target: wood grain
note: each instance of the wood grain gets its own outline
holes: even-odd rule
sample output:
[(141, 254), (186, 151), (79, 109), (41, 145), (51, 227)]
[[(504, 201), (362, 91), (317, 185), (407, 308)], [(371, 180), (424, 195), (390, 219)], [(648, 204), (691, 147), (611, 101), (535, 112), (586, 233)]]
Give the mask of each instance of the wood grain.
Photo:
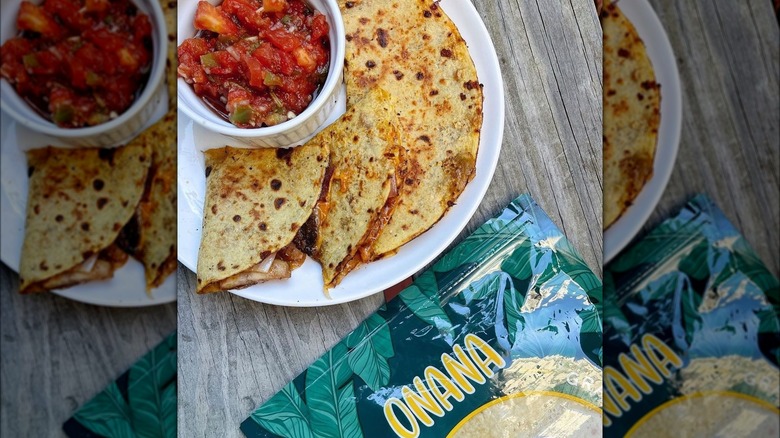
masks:
[[(456, 243), (522, 193), (530, 193), (579, 250), (589, 265), (600, 275), (602, 258), (601, 97), (601, 32), (592, 0), (561, 1), (501, 1), (495, 2), (474, 2), (495, 44), (505, 83), (506, 101), (506, 122), (501, 160), (492, 183), (478, 210)], [(195, 296), (195, 275), (180, 264), (178, 276), (179, 302), (179, 434), (188, 437), (239, 437), (239, 424), (257, 407), (303, 370), (384, 302), (380, 294), (349, 304), (311, 309), (285, 308), (252, 302), (227, 293)]]
[(704, 193), (711, 197), (748, 241), (775, 275), (780, 276), (780, 123), (780, 104), (780, 54), (778, 22), (770, 2), (762, 0), (737, 1), (723, 0), (701, 2), (650, 0), (668, 35), (677, 59), (683, 94), (683, 120), (679, 154), (668, 186), (655, 212), (646, 225), (645, 231), (676, 212), (696, 193)]
[(107, 308), (82, 304), (52, 294), (18, 295), (19, 277), (4, 264), (0, 268), (0, 348), (2, 352), (0, 366), (0, 385), (2, 392), (0, 399), (0, 437), (47, 437), (65, 436), (61, 431), (62, 424), (82, 405), (103, 389), (149, 350), (175, 329), (176, 321), (175, 304), (136, 309)]

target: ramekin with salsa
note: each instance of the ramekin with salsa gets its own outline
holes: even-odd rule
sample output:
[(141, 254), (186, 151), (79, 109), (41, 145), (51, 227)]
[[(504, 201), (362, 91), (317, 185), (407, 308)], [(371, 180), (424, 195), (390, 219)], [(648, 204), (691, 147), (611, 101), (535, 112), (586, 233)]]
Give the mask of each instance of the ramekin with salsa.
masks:
[(128, 109), (141, 93), (148, 79), (153, 57), (152, 27), (149, 17), (143, 13), (129, 0), (45, 0), (40, 6), (25, 0), (21, 2), (16, 22), (19, 34), (5, 42), (0, 49), (0, 75), (12, 85), (18, 94), (39, 113), (62, 128), (77, 128), (101, 124), (117, 117)]
[(217, 7), (205, 1), (199, 1), (194, 19), (194, 26), (199, 32), (192, 38), (184, 40), (178, 49), (179, 62), (178, 73), (213, 110), (236, 126), (242, 128), (256, 128), (276, 125), (295, 117), (308, 107), (327, 77), (329, 62), (329, 27), (324, 15), (308, 6), (303, 0), (225, 0)]

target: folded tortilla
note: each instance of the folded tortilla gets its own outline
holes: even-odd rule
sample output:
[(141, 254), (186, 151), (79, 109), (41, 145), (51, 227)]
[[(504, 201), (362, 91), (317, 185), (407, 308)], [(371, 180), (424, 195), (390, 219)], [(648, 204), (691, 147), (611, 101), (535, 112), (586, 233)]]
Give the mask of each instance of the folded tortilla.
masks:
[(322, 265), (323, 279), (327, 289), (337, 285), (343, 277), (360, 264), (368, 262), (374, 258), (376, 241), (398, 203), (398, 190), (405, 171), (404, 150), (400, 145), (400, 131), (392, 100), (386, 90), (374, 89), (361, 100), (351, 105), (342, 117), (310, 140), (309, 145), (330, 148), (330, 164), (320, 197), (314, 213), (301, 232), (301, 238), (297, 240), (299, 247)]
[(654, 71), (645, 47), (635, 28), (614, 2), (605, 2), (601, 15), (603, 31), (604, 94), (603, 100), (604, 208), (603, 216), (605, 229), (614, 223), (634, 201), (653, 174), (654, 159), (660, 122), (660, 85), (656, 83)]
[(305, 256), (291, 244), (296, 234), (312, 213), (321, 190), (329, 155), (328, 145), (310, 143), (290, 149), (241, 149), (228, 147), (206, 151), (206, 193), (202, 235), (197, 268), (197, 293), (206, 293), (246, 287), (268, 280), (288, 278), (293, 269), (303, 263)]
[(474, 176), (482, 120), (483, 95), (474, 64), (467, 47), (456, 27), (434, 0), (398, 0), (391, 2), (364, 0), (339, 0), (346, 32), (345, 82), (347, 87), (348, 105), (358, 101), (369, 90), (376, 87), (384, 89), (396, 99), (401, 130), (409, 137), (404, 145), (409, 151), (409, 169), (400, 192), (400, 203), (377, 240), (375, 247), (377, 255), (393, 253), (397, 248), (433, 226), (457, 200), (466, 185)]
[(143, 196), (136, 210), (135, 218), (123, 231), (122, 247), (144, 265), (147, 292), (161, 285), (167, 277), (177, 269), (177, 255), (176, 251), (177, 227), (176, 154), (177, 150), (176, 135), (176, 111), (167, 112), (164, 118), (140, 134), (131, 144), (142, 144), (149, 148), (152, 158)]
[(117, 237), (133, 215), (144, 191), (144, 185), (151, 160), (148, 144), (135, 143), (115, 149), (61, 149), (50, 147), (27, 152), (29, 182), (25, 234), (20, 263), (21, 294), (68, 287), (85, 282), (111, 278), (114, 271), (126, 262), (128, 255), (116, 246)]

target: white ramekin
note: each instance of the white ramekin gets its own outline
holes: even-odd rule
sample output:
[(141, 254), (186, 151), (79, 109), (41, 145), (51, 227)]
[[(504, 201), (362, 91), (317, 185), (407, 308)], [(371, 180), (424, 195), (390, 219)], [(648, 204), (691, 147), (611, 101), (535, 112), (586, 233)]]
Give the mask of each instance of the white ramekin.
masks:
[[(178, 108), (194, 121), (208, 130), (233, 138), (238, 142), (230, 146), (241, 147), (286, 147), (295, 146), (307, 139), (324, 123), (336, 106), (337, 99), (342, 82), (343, 66), (345, 54), (345, 33), (341, 14), (335, 0), (306, 0), (308, 4), (325, 16), (329, 25), (330, 59), (328, 76), (319, 94), (302, 113), (287, 121), (274, 126), (259, 128), (238, 128), (215, 113), (195, 94), (191, 86), (179, 77), (177, 90), (178, 98)], [(178, 45), (196, 33), (193, 22), (198, 0), (180, 0), (178, 4)], [(213, 4), (220, 4), (222, 0), (208, 0)]]
[[(152, 65), (149, 77), (142, 93), (125, 112), (110, 121), (94, 126), (79, 128), (62, 128), (41, 116), (26, 103), (6, 80), (0, 80), (0, 107), (18, 123), (32, 130), (54, 137), (71, 147), (115, 147), (125, 144), (138, 135), (149, 123), (165, 94), (164, 80), (167, 55), (167, 32), (165, 20), (159, 1), (155, 0), (132, 0), (139, 9), (149, 16), (152, 27), (153, 52)], [(2, 0), (2, 27), (0, 31), (0, 41), (4, 42), (17, 34), (16, 19), (18, 12), (18, 0)]]

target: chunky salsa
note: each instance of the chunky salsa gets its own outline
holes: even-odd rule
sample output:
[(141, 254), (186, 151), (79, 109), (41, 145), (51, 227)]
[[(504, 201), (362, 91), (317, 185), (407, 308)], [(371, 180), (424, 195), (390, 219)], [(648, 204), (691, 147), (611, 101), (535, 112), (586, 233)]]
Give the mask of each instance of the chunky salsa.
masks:
[(97, 125), (116, 117), (125, 111), (141, 92), (148, 78), (152, 56), (152, 28), (148, 15), (141, 13), (130, 0), (45, 0), (40, 6), (27, 1), (21, 2), (16, 24), (20, 34), (6, 41), (0, 48), (0, 73), (28, 103), (59, 126), (71, 128)]
[(311, 102), (315, 94), (327, 77), (329, 61), (328, 23), (322, 14), (314, 10), (301, 0), (225, 0), (217, 7), (205, 1), (199, 1), (194, 20), (195, 28), (199, 30), (195, 37), (187, 39), (178, 47), (179, 64), (178, 73), (211, 108), (238, 127), (251, 128), (275, 125), (286, 121), (301, 113)]

